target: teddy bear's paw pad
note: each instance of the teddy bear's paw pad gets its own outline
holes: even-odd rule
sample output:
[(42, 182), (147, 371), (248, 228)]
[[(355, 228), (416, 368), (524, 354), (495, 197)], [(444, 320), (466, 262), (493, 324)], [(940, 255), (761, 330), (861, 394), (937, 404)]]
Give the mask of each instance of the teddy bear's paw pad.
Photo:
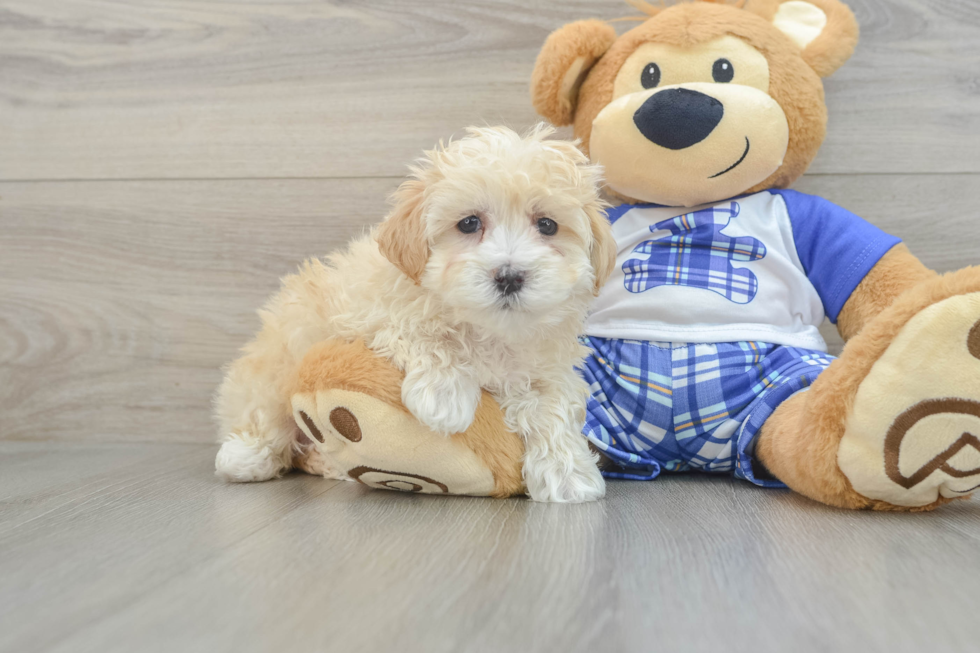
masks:
[(309, 414), (302, 410), (298, 410), (296, 414), (300, 419), (297, 423), (297, 426), (301, 424), (307, 428), (300, 431), (299, 438), (301, 443), (305, 445), (310, 444), (310, 435), (318, 442), (323, 443), (324, 439), (321, 431)]
[[(357, 442), (361, 440), (362, 434), (358, 420), (347, 408), (337, 407), (329, 412), (329, 423), (339, 435), (352, 442)], [(326, 443), (323, 433), (313, 417), (307, 412), (301, 409), (296, 409), (295, 416), (298, 425), (301, 429), (301, 436), (308, 444), (310, 436), (321, 444)]]
[(343, 437), (352, 442), (359, 442), (362, 438), (362, 434), (358, 420), (347, 408), (341, 407), (334, 407), (329, 414), (329, 421), (332, 427)]
[(422, 475), (394, 471), (384, 470), (366, 466), (360, 466), (347, 472), (350, 478), (370, 487), (378, 489), (383, 489), (414, 493), (439, 494), (449, 494), (448, 485)]
[(967, 342), (969, 352), (975, 358), (980, 359), (980, 321), (978, 321), (972, 328), (969, 334)]
[(473, 451), (454, 439), (442, 436), (426, 428), (408, 412), (365, 393), (338, 389), (325, 389), (314, 392), (294, 394), (291, 399), (294, 420), (307, 445), (299, 440), (300, 448), (311, 452), (300, 457), (297, 466), (333, 478), (344, 478), (373, 488), (425, 494), (467, 494), (483, 496), (491, 494), (495, 488), (495, 480), (491, 471)]
[(953, 297), (926, 308), (907, 323), (859, 387), (838, 453), (838, 465), (857, 493), (900, 506), (913, 507), (931, 504), (940, 497), (958, 498), (980, 488), (980, 292)]
[(328, 397), (330, 393), (298, 393), (291, 398), (294, 421), (299, 428), (297, 436), (301, 449), (313, 446), (313, 440), (317, 443), (315, 448), (329, 452), (336, 452), (346, 444), (360, 442), (363, 436), (360, 423), (353, 411), (344, 406), (332, 405)]

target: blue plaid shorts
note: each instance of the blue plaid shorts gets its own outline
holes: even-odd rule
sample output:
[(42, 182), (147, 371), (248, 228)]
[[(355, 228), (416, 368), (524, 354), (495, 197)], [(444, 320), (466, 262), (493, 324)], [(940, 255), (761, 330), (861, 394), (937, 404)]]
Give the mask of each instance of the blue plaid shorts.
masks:
[(605, 477), (643, 480), (655, 478), (663, 470), (728, 472), (761, 486), (783, 487), (779, 481), (755, 478), (752, 468), (753, 441), (765, 421), (784, 400), (809, 386), (834, 358), (823, 352), (758, 342), (699, 344), (675, 344), (585, 337), (582, 342), (593, 349), (580, 371), (590, 387), (584, 435), (618, 467), (604, 471)]

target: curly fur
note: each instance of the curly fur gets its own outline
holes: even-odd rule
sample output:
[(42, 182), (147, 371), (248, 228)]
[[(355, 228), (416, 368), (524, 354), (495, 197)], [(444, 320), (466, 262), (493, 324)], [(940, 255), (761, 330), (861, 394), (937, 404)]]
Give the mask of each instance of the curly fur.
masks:
[[(530, 496), (537, 500), (578, 501), (601, 497), (605, 486), (581, 432), (587, 388), (573, 369), (586, 352), (577, 340), (591, 297), (610, 270), (615, 248), (598, 194), (600, 172), (571, 142), (544, 140), (553, 130), (539, 126), (524, 138), (506, 128), (470, 129), (469, 136), (427, 153), (395, 196), (395, 207), (383, 225), (325, 261), (311, 259), (298, 273), (284, 278), (282, 290), (260, 312), (264, 327), (228, 371), (217, 395), (216, 410), (224, 443), (216, 461), (218, 475), (233, 481), (265, 480), (291, 467), (296, 431), (288, 399), (296, 383), (298, 365), (310, 348), (326, 339), (364, 340), (367, 346), (405, 372), (400, 398), (406, 408), (433, 430), (448, 434), (462, 432), (472, 423), (483, 387), (501, 404), (505, 425), (525, 439), (524, 479)], [(506, 266), (526, 272), (523, 290), (505, 297), (494, 287), (494, 274)], [(463, 235), (455, 225), (470, 214), (481, 217), (483, 230)], [(557, 234), (544, 237), (534, 225), (544, 215), (559, 223)]]

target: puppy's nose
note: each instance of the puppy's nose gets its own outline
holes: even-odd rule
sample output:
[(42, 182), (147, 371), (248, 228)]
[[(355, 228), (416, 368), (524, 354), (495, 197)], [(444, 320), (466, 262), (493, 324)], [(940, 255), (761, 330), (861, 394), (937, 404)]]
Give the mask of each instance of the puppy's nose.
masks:
[(718, 100), (706, 94), (683, 88), (674, 88), (657, 92), (646, 100), (633, 115), (634, 123), (642, 134), (650, 141), (665, 148), (673, 150), (685, 149), (705, 139), (714, 129), (722, 119), (724, 112), (723, 104)]
[(504, 266), (498, 269), (495, 273), (493, 278), (498, 291), (505, 296), (509, 296), (518, 292), (522, 289), (525, 281), (525, 275), (523, 271)]

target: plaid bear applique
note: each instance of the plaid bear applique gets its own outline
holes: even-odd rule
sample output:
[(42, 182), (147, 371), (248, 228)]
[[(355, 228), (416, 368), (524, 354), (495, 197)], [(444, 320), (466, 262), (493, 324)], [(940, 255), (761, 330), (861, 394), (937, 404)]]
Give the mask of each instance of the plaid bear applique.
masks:
[(732, 262), (752, 262), (766, 257), (766, 247), (760, 240), (750, 237), (730, 237), (721, 232), (739, 213), (739, 203), (732, 201), (729, 207), (714, 207), (685, 214), (662, 221), (650, 227), (651, 232), (669, 232), (653, 239), (642, 242), (634, 248), (633, 253), (647, 256), (627, 259), (623, 265), (625, 287), (629, 292), (638, 293), (663, 285), (680, 285), (710, 290), (737, 304), (747, 304), (753, 300), (758, 290), (758, 278), (747, 269), (733, 267)]

